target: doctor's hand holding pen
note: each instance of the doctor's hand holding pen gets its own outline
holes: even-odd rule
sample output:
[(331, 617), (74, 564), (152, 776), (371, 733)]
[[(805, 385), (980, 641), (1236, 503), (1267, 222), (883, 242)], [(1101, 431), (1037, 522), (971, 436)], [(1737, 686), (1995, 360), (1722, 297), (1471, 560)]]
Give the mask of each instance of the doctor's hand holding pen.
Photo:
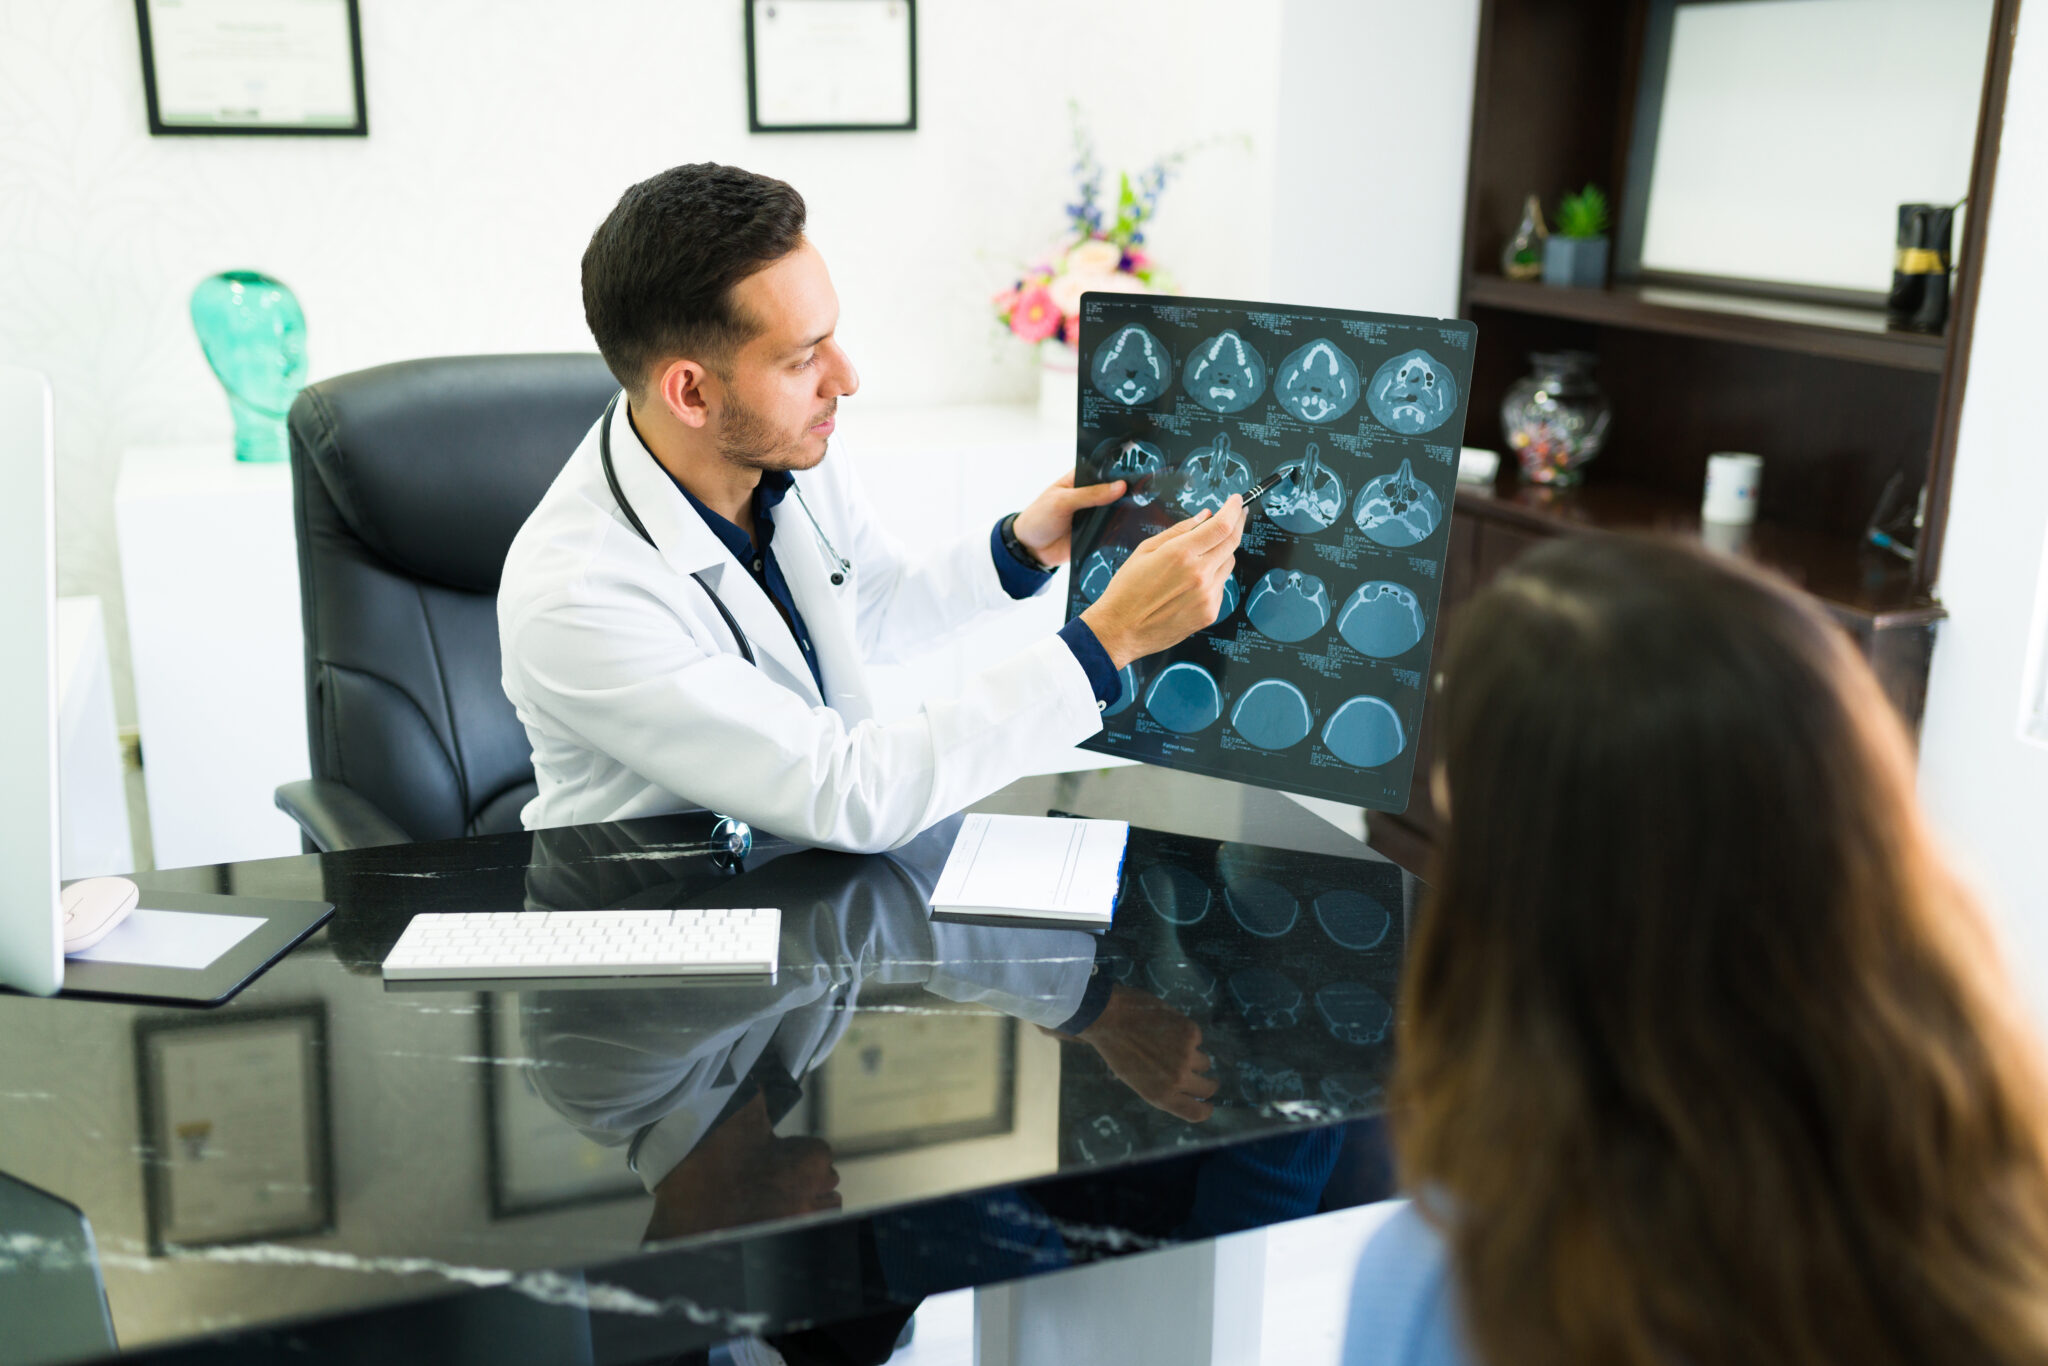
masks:
[(1118, 668), (1170, 647), (1213, 623), (1220, 612), (1225, 583), (1232, 572), (1247, 513), (1245, 501), (1235, 494), (1212, 514), (1207, 509), (1154, 535), (1139, 544), (1115, 574), (1099, 599), (1080, 614)]

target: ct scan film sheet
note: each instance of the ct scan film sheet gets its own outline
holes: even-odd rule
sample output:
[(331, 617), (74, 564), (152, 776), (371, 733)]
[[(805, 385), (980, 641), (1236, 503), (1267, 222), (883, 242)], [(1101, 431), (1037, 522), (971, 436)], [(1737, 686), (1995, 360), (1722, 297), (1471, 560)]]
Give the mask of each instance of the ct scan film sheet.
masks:
[(1394, 812), (1407, 807), (1442, 580), (1476, 336), (1472, 322), (1180, 297), (1089, 293), (1083, 298), (1076, 482), (1131, 481), (1124, 499), (1076, 521), (1068, 616), (1078, 615), (1103, 592), (1115, 570), (1139, 541), (1284, 469), (1288, 476), (1252, 509), (1219, 620), (1181, 645), (1128, 667), (1091, 750)]

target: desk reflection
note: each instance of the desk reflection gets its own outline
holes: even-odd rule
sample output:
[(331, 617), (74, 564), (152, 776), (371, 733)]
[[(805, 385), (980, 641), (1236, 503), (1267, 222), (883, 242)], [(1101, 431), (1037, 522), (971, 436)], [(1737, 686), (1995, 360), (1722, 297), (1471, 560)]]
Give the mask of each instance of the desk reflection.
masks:
[[(1218, 1154), (1240, 1187), (1288, 1169), (1295, 1203), (1319, 1199), (1343, 1131), (1288, 1136), (1287, 1123), (1364, 1115), (1377, 1108), (1392, 1014), (1388, 993), (1400, 956), (1402, 877), (1393, 867), (1136, 831), (1115, 926), (1106, 934), (932, 922), (928, 901), (959, 824), (955, 817), (889, 854), (863, 856), (772, 846), (741, 862), (715, 860), (701, 847), (651, 841), (632, 824), (536, 832), (526, 885), (529, 909), (779, 905), (783, 912), (780, 974), (773, 980), (529, 991), (516, 998), (531, 1087), (585, 1137), (615, 1150), (655, 1198), (645, 1237), (659, 1241), (843, 1208), (836, 1139), (851, 1132), (853, 1152), (932, 1146), (1014, 1128), (1018, 1112), (1050, 1125), (1057, 1151), (1027, 1174), (1119, 1164), (1144, 1151), (1204, 1145), (1204, 1134), (1280, 1129), (1273, 1152)], [(1158, 1209), (1118, 1212), (1165, 1238), (1253, 1225), (1228, 1212), (1229, 1190), (1179, 1173), (1149, 1195)], [(1061, 1041), (1055, 1068), (1020, 1089), (1016, 1033), (1023, 1026)], [(826, 1064), (851, 1034), (853, 1056)], [(1304, 863), (1325, 876), (1303, 881)]]

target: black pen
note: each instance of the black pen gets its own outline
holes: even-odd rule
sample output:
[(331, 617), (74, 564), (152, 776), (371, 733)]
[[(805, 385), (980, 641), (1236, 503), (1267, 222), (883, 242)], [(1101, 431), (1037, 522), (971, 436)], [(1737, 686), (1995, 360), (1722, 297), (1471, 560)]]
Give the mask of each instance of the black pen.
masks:
[(1255, 485), (1243, 495), (1243, 504), (1248, 507), (1278, 484), (1291, 475), (1292, 470), (1287, 467), (1277, 470)]

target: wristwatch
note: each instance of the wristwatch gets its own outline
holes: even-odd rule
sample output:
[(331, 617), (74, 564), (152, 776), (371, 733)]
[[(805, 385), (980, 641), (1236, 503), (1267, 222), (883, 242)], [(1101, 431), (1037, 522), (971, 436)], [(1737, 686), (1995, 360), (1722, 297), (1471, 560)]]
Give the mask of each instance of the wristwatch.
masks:
[(1052, 566), (1045, 565), (1019, 540), (1014, 531), (1014, 524), (1019, 514), (1012, 512), (999, 523), (999, 533), (1004, 549), (1022, 564), (1039, 573), (1051, 573)]

